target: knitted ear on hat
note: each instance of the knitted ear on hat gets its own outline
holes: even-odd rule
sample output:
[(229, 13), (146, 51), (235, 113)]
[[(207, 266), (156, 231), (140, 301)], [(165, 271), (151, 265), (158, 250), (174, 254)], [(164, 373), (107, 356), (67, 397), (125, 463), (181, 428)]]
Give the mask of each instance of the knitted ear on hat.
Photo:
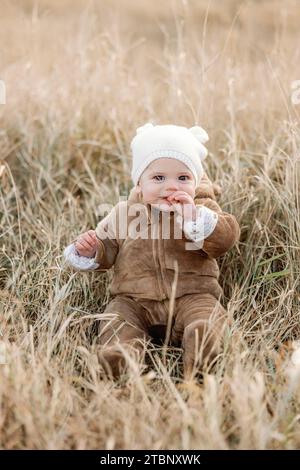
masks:
[(206, 143), (209, 139), (209, 137), (207, 133), (202, 127), (198, 126), (194, 126), (189, 129), (189, 130), (202, 144)]
[(132, 140), (130, 144), (130, 147), (132, 151), (133, 149), (134, 142), (135, 142), (138, 135), (148, 130), (150, 130), (155, 127), (154, 126), (152, 123), (149, 122), (141, 126), (136, 129), (136, 134), (134, 138)]
[(200, 155), (200, 159), (203, 160), (206, 158), (207, 154), (208, 153), (206, 148), (203, 144), (207, 142), (209, 139), (207, 132), (201, 127), (199, 126), (194, 126), (189, 129), (189, 130), (198, 141), (200, 144), (201, 148)]
[(147, 123), (142, 126), (138, 127), (136, 130), (136, 134), (138, 134), (147, 130), (149, 130), (155, 126), (151, 123)]

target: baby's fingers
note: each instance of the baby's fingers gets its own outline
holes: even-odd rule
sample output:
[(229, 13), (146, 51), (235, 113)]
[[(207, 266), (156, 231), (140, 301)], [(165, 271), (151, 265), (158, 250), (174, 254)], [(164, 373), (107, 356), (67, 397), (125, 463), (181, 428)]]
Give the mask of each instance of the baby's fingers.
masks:
[(93, 246), (92, 248), (87, 242), (83, 241), (77, 241), (75, 244), (76, 249), (80, 250), (84, 250), (91, 251), (93, 250)]
[(94, 230), (88, 230), (90, 231), (86, 232), (86, 234), (89, 238), (94, 239), (96, 238), (96, 235)]
[(185, 194), (180, 193), (178, 194), (174, 194), (168, 197), (169, 202), (170, 201), (174, 200), (179, 201), (181, 201), (187, 198), (187, 195)]
[(86, 232), (80, 237), (78, 237), (78, 240), (81, 241), (83, 240), (90, 244), (92, 247), (96, 246), (97, 238), (94, 231), (93, 230), (89, 230), (91, 231)]
[(85, 241), (86, 241), (92, 245), (90, 246), (93, 246), (94, 247), (97, 241), (97, 239), (93, 231), (90, 231), (86, 233), (85, 237)]
[(96, 235), (95, 231), (93, 230), (91, 230), (88, 232), (89, 236), (89, 240), (93, 245), (94, 247), (99, 245), (99, 241), (100, 242)]
[(84, 242), (76, 242), (75, 245), (76, 250), (78, 251), (80, 255), (85, 256), (93, 256), (96, 250), (95, 249), (90, 247), (87, 243), (83, 241)]
[(182, 197), (176, 197), (172, 200), (174, 201), (170, 201), (174, 204), (178, 204), (178, 205), (186, 203), (186, 200)]
[(94, 249), (94, 240), (93, 240), (88, 237), (83, 238), (85, 239), (80, 239), (79, 241), (86, 246), (90, 248)]

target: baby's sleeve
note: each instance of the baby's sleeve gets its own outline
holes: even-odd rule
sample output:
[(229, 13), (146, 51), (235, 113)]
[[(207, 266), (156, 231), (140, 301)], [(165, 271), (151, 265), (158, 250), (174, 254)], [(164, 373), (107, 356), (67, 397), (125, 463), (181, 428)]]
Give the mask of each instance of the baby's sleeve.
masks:
[(214, 201), (208, 199), (205, 201), (203, 201), (203, 205), (207, 208), (217, 213), (218, 217), (217, 223), (212, 233), (204, 240), (203, 249), (209, 256), (216, 258), (223, 255), (231, 249), (239, 240), (241, 232), (239, 225), (234, 215), (223, 211), (218, 204)]
[(184, 222), (183, 228), (186, 238), (202, 246), (205, 239), (210, 236), (213, 232), (217, 224), (218, 220), (218, 213), (204, 206), (196, 206), (196, 221), (191, 220)]
[(238, 241), (240, 237), (240, 228), (236, 219), (233, 215), (223, 211), (217, 203), (217, 202), (209, 198), (201, 198), (196, 201), (197, 213), (197, 218), (195, 222), (188, 222), (184, 228), (185, 237), (195, 242), (198, 248), (202, 249), (208, 256), (215, 258), (223, 255), (233, 247)]
[(122, 201), (115, 205), (109, 214), (96, 225), (95, 232), (96, 236), (100, 242), (100, 246), (99, 251), (96, 255), (95, 262), (100, 263), (100, 267), (95, 269), (102, 272), (111, 268), (114, 264), (119, 253), (120, 243), (120, 237), (122, 237), (122, 230), (127, 229), (126, 206)]
[(64, 253), (64, 258), (68, 265), (76, 269), (76, 270), (85, 271), (97, 269), (100, 265), (95, 261), (97, 257), (97, 252), (94, 257), (90, 258), (90, 257), (81, 256), (77, 251), (74, 243), (72, 243), (65, 248)]
[(119, 216), (119, 203), (98, 223), (95, 229), (95, 233), (99, 242), (99, 246), (94, 257), (91, 258), (79, 255), (79, 254), (76, 250), (74, 242), (65, 248), (64, 253), (64, 257), (67, 263), (74, 268), (81, 271), (97, 271), (104, 272), (111, 268), (114, 264), (119, 251), (119, 233), (118, 228), (120, 223)]

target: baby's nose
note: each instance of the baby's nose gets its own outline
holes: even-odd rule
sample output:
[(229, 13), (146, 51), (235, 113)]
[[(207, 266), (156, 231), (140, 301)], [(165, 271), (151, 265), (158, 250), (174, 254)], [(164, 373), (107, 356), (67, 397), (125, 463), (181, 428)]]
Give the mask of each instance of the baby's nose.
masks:
[(174, 184), (175, 185), (171, 185), (167, 186), (166, 191), (167, 194), (170, 195), (174, 192), (178, 190), (178, 185)]
[(178, 190), (179, 186), (177, 181), (175, 180), (171, 180), (173, 181), (168, 181), (166, 185), (166, 191), (170, 191), (170, 192)]

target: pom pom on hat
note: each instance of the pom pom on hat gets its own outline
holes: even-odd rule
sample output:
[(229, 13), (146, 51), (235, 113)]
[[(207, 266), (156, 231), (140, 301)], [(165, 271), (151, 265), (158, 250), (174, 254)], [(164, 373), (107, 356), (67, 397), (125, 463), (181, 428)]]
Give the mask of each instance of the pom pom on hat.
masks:
[(177, 159), (186, 165), (195, 177), (196, 186), (204, 173), (201, 161), (205, 159), (207, 155), (207, 149), (203, 144), (209, 140), (208, 134), (201, 126), (194, 126), (189, 129), (183, 126), (169, 125), (155, 125), (149, 122), (137, 128), (135, 137), (132, 140), (130, 145), (132, 152), (133, 162), (131, 175), (134, 183), (136, 185), (142, 173), (152, 161), (161, 158), (166, 158)]

